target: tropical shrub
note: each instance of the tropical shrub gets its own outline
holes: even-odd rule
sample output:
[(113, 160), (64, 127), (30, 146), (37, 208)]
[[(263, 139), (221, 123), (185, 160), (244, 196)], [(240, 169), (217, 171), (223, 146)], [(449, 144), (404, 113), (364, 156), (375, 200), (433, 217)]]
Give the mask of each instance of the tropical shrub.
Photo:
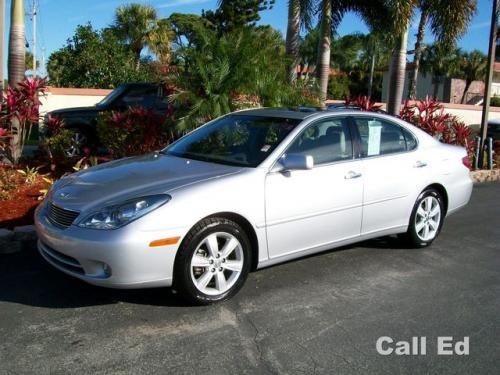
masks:
[(39, 99), (39, 95), (45, 93), (46, 83), (46, 79), (37, 78), (27, 78), (15, 87), (9, 87), (0, 99), (0, 116), (5, 127), (2, 133), (8, 132), (9, 137), (9, 143), (4, 145), (4, 155), (10, 159), (15, 164), (17, 164), (22, 153), (26, 139), (29, 138), (33, 124), (37, 124), (39, 120), (39, 107), (41, 103)]
[(367, 96), (358, 96), (351, 98), (347, 98), (345, 101), (345, 105), (348, 106), (355, 106), (360, 108), (361, 110), (365, 111), (369, 111), (376, 112), (381, 109), (381, 105), (378, 105)]
[(72, 143), (73, 131), (65, 128), (63, 120), (58, 117), (49, 115), (49, 116), (44, 125), (47, 130), (47, 134), (51, 134), (42, 141), (42, 148), (44, 146), (52, 163), (53, 164), (64, 160), (68, 158), (67, 151), (71, 146)]
[(98, 138), (106, 149), (116, 158), (142, 154), (157, 150), (165, 146), (168, 142), (170, 137), (166, 131), (166, 125), (173, 113), (170, 109), (163, 117), (150, 110), (140, 107), (132, 107), (124, 112), (106, 112), (99, 114), (97, 122), (97, 130)]
[(13, 170), (8, 168), (0, 168), (0, 200), (5, 200), (9, 199), (11, 195), (19, 186), (17, 173)]

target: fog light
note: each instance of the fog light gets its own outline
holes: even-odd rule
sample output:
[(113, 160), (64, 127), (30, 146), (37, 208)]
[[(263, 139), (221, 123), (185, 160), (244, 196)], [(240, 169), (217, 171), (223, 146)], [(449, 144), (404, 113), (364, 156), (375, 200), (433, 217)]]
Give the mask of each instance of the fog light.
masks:
[(111, 270), (110, 266), (104, 263), (103, 266), (103, 270), (105, 278), (106, 277), (110, 277), (111, 275)]

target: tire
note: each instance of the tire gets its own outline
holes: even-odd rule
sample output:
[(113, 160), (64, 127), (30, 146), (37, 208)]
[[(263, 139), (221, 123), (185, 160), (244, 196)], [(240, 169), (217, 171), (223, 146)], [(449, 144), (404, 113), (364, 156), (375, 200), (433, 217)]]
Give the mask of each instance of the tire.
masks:
[(187, 302), (199, 305), (205, 305), (229, 299), (241, 289), (250, 271), (252, 254), (250, 242), (246, 233), (238, 224), (225, 218), (214, 217), (202, 220), (192, 228), (181, 244), (175, 260), (173, 286)]
[(428, 247), (438, 236), (443, 224), (445, 213), (443, 199), (439, 192), (434, 189), (425, 189), (420, 195), (416, 201), (412, 211), (407, 232), (401, 237), (411, 246), (417, 248)]

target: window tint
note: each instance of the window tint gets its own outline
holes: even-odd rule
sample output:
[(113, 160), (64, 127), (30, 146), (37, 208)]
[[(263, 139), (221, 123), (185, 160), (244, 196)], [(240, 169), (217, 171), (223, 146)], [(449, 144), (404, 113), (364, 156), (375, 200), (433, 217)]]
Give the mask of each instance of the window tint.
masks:
[(154, 87), (143, 87), (132, 89), (124, 95), (121, 99), (121, 105), (128, 107), (136, 106), (140, 106), (148, 108), (154, 107), (155, 103), (160, 99), (158, 95), (158, 88), (153, 86)]
[(406, 151), (407, 147), (405, 138), (401, 127), (377, 118), (363, 117), (356, 117), (354, 120), (361, 138), (362, 157), (382, 155)]
[(314, 159), (314, 164), (317, 165), (348, 159), (352, 159), (353, 155), (351, 138), (349, 130), (347, 118), (334, 118), (312, 124), (307, 128), (302, 133), (292, 144), (287, 152), (296, 154), (311, 155)]
[(409, 151), (414, 150), (417, 146), (417, 141), (415, 137), (407, 130), (402, 127), (401, 127), (406, 143), (406, 147), (407, 151)]

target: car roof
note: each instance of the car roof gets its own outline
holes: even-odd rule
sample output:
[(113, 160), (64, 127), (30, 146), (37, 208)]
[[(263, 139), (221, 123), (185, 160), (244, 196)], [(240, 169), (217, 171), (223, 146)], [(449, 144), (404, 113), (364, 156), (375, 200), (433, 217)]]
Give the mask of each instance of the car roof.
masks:
[(311, 107), (277, 108), (268, 108), (264, 108), (248, 109), (242, 110), (235, 112), (235, 114), (242, 115), (248, 115), (268, 117), (286, 118), (303, 120), (304, 119), (311, 116), (316, 113), (321, 112), (321, 109)]

